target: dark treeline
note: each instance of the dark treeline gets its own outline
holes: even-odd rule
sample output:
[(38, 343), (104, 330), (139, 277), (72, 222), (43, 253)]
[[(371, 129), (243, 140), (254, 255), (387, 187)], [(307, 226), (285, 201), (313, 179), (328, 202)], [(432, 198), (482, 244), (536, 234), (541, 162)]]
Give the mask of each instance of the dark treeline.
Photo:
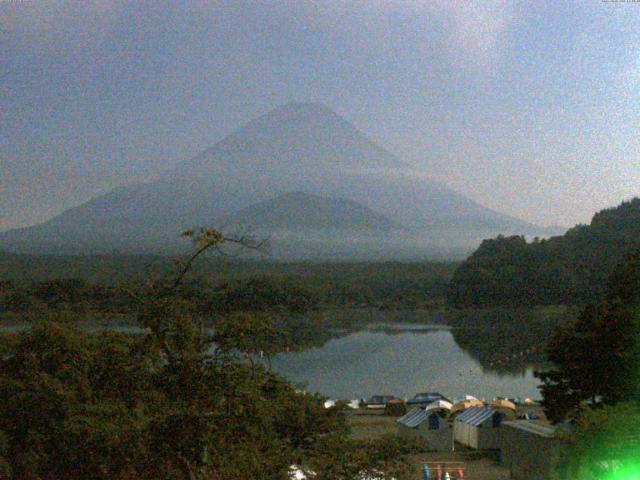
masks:
[(587, 478), (632, 478), (637, 469), (638, 440), (640, 436), (640, 377), (637, 372), (640, 358), (640, 249), (636, 249), (621, 259), (610, 278), (604, 298), (587, 305), (574, 321), (558, 328), (547, 347), (548, 357), (552, 364), (551, 368), (535, 374), (542, 380), (543, 407), (549, 420), (565, 425), (567, 421), (573, 426), (567, 431), (563, 431), (558, 470), (563, 471), (563, 479), (586, 479), (585, 471), (591, 473)]
[(581, 406), (586, 402), (594, 406), (640, 401), (640, 377), (637, 372), (640, 360), (640, 248), (624, 256), (615, 269), (608, 283), (605, 299), (587, 305), (574, 322), (566, 323), (556, 331), (547, 348), (549, 358), (555, 366), (553, 370), (537, 373), (543, 381), (542, 391), (544, 399), (544, 405), (551, 419), (559, 421), (580, 415)]
[[(284, 263), (262, 262), (223, 262), (205, 259), (195, 270), (194, 277), (190, 284), (195, 295), (203, 296), (203, 302), (216, 302), (216, 306), (225, 309), (226, 303), (239, 304), (248, 301), (272, 305), (284, 304), (294, 310), (311, 305), (396, 307), (415, 308), (440, 306), (444, 300), (450, 279), (457, 265), (453, 263)], [(67, 257), (0, 254), (0, 311), (24, 311), (38, 305), (50, 307), (70, 307), (75, 310), (126, 311), (130, 303), (127, 291), (134, 290), (156, 278), (169, 275), (173, 267), (171, 259), (160, 257), (131, 257), (123, 256)], [(302, 302), (297, 308), (295, 302)]]
[(455, 272), (448, 293), (448, 302), (456, 307), (524, 306), (558, 304), (582, 304), (604, 298), (609, 277), (618, 261), (634, 247), (640, 245), (640, 199), (636, 198), (615, 208), (607, 209), (595, 214), (590, 225), (579, 225), (569, 230), (565, 235), (542, 240), (536, 239), (529, 243), (522, 236), (502, 237), (485, 241)]

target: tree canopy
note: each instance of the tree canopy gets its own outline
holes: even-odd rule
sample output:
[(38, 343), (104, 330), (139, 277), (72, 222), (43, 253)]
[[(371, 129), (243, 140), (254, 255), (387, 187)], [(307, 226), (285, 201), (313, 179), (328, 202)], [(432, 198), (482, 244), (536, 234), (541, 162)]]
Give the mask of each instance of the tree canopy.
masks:
[(611, 405), (624, 401), (640, 401), (640, 249), (625, 256), (614, 271), (606, 298), (601, 302), (587, 306), (574, 324), (560, 328), (548, 346), (548, 357), (557, 367), (553, 370), (537, 374), (543, 380), (542, 391), (544, 399), (543, 403), (550, 417), (557, 422), (576, 414), (586, 400), (592, 405), (602, 403)]
[(402, 458), (413, 447), (390, 438), (372, 445), (349, 439), (344, 404), (325, 409), (322, 396), (306, 393), (251, 359), (259, 349), (281, 348), (281, 343), (272, 341), (276, 333), (269, 316), (245, 314), (243, 322), (234, 316), (219, 315), (213, 329), (206, 328), (199, 305), (195, 305), (181, 287), (194, 262), (207, 250), (223, 248), (226, 243), (252, 246), (243, 239), (227, 238), (215, 230), (204, 229), (186, 234), (195, 240), (195, 254), (178, 264), (175, 275), (167, 281), (150, 283), (147, 288), (132, 293), (136, 303), (137, 320), (144, 333), (135, 335), (120, 332), (81, 330), (59, 310), (42, 318), (28, 329), (4, 338), (0, 346), (0, 478), (39, 480), (68, 479), (262, 479), (288, 478), (291, 465), (299, 465), (318, 474), (316, 478), (351, 479), (375, 471), (378, 478), (396, 475), (405, 468)]
[(483, 241), (480, 246), (456, 271), (450, 284), (447, 299), (449, 304), (456, 307), (522, 306), (574, 303), (584, 304), (602, 299), (606, 296), (609, 278), (616, 265), (624, 255), (640, 245), (640, 199), (636, 198), (615, 208), (604, 210), (595, 214), (590, 225), (579, 225), (567, 231), (565, 235), (542, 240), (538, 239), (528, 242), (522, 236), (502, 237)]

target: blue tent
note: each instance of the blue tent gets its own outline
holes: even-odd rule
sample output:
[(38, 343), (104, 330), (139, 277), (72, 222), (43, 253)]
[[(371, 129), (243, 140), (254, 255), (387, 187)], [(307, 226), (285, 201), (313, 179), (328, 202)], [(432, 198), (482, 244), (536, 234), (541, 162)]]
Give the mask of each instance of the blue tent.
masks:
[(409, 400), (407, 402), (408, 405), (427, 405), (431, 403), (435, 402), (439, 400), (444, 400), (448, 401), (448, 399), (441, 394), (437, 392), (424, 392), (417, 394)]

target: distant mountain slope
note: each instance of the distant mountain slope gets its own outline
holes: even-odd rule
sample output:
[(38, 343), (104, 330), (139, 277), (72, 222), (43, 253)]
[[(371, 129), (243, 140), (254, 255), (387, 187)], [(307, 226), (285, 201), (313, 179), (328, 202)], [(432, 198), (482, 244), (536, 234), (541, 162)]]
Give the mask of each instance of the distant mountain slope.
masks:
[(325, 230), (343, 230), (357, 232), (387, 232), (400, 227), (384, 216), (351, 200), (347, 200), (321, 197), (300, 192), (291, 192), (278, 197), (249, 206), (227, 217), (220, 222), (222, 228), (237, 225), (269, 231), (276, 231), (280, 229)]
[(579, 225), (569, 230), (565, 235), (535, 242), (528, 243), (521, 237), (501, 237), (491, 240), (485, 240), (475, 252), (459, 267), (451, 281), (448, 298), (450, 304), (458, 307), (515, 306), (539, 304), (580, 303), (596, 301), (604, 295), (609, 277), (614, 267), (627, 252), (640, 245), (640, 199), (636, 198), (617, 207), (600, 211), (594, 215), (590, 225)]
[(373, 142), (351, 124), (324, 105), (309, 103), (288, 103), (248, 123), (193, 159), (186, 162), (164, 175), (168, 179), (178, 179), (200, 182), (202, 175), (209, 176), (214, 170), (235, 176), (239, 174), (261, 179), (273, 177), (276, 172), (285, 177), (282, 182), (305, 179), (310, 170), (316, 173), (323, 172), (336, 175), (353, 168), (390, 168), (407, 167), (405, 163)]
[[(303, 192), (309, 195), (355, 202), (411, 232), (411, 238), (401, 235), (389, 236), (382, 250), (375, 249), (375, 255), (403, 252), (403, 256), (436, 248), (467, 251), (483, 238), (501, 233), (546, 234), (538, 227), (488, 209), (413, 170), (396, 157), (379, 146), (341, 117), (322, 105), (291, 102), (250, 122), (199, 155), (165, 174), (156, 182), (122, 187), (69, 210), (40, 225), (0, 233), (0, 248), (22, 253), (102, 253), (116, 250), (128, 253), (164, 253), (185, 247), (177, 238), (180, 231), (191, 226), (228, 224), (235, 215), (251, 215), (244, 209), (291, 192)], [(305, 216), (314, 217), (313, 204), (308, 202), (296, 209), (296, 215), (277, 219), (280, 229), (301, 222)], [(326, 215), (322, 219), (322, 229), (333, 228), (344, 230), (345, 217)], [(322, 243), (328, 254), (336, 249), (329, 238), (322, 237)], [(314, 241), (312, 228), (306, 228), (307, 240)], [(366, 246), (380, 244), (381, 237)], [(352, 210), (350, 214), (359, 215), (365, 212)], [(373, 222), (382, 225), (379, 217)], [(334, 243), (345, 239), (335, 238)]]

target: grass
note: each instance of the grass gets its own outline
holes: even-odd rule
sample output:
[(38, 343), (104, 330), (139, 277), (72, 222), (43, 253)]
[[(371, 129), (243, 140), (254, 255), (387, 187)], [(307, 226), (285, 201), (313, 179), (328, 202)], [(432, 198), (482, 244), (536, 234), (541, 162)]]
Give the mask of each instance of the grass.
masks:
[(397, 417), (385, 416), (381, 410), (374, 411), (363, 409), (358, 409), (351, 412), (349, 416), (349, 423), (351, 427), (351, 435), (354, 440), (373, 440), (383, 436), (397, 433), (396, 421)]
[[(408, 480), (422, 480), (422, 467), (424, 462), (462, 462), (465, 470), (465, 479), (472, 480), (509, 480), (509, 470), (498, 464), (488, 455), (457, 446), (460, 450), (452, 452), (426, 452), (409, 456), (409, 461), (415, 468), (412, 475)], [(350, 411), (348, 418), (351, 429), (352, 438), (358, 440), (374, 440), (386, 435), (396, 435), (398, 431), (396, 424), (397, 417), (386, 416), (382, 410), (374, 411), (363, 409)]]

